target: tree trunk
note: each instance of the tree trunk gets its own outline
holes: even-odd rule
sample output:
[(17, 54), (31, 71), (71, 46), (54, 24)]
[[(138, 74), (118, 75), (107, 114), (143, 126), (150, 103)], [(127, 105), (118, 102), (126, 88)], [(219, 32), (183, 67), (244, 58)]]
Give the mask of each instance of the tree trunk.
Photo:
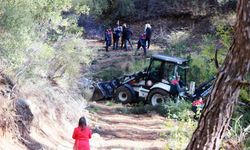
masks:
[(236, 102), (237, 102), (240, 90), (243, 80), (250, 68), (250, 0), (239, 0), (237, 8), (237, 19), (235, 27), (235, 31), (234, 40), (232, 45), (218, 74), (212, 91), (205, 105), (204, 111), (202, 112), (200, 120), (197, 128), (194, 133), (188, 146), (187, 145), (187, 150), (217, 150), (220, 148), (220, 144), (225, 132), (227, 131), (234, 108)]

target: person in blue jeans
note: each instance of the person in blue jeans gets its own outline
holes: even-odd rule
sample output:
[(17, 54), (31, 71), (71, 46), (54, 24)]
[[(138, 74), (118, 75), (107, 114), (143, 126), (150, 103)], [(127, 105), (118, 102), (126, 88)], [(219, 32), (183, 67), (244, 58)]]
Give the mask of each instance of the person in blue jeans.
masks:
[(117, 25), (113, 30), (113, 49), (116, 50), (118, 49), (119, 40), (121, 36), (122, 32), (122, 26), (119, 25), (119, 21), (118, 20)]
[(108, 53), (108, 47), (111, 46), (112, 38), (112, 31), (110, 27), (106, 29), (105, 36), (105, 41), (106, 45), (105, 48)]

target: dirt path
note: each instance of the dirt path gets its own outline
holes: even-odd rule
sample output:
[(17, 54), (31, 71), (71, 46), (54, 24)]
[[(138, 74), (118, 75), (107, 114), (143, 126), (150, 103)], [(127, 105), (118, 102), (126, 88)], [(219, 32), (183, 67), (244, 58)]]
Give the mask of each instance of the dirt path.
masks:
[(99, 103), (91, 102), (89, 107), (88, 107), (91, 123), (90, 123), (93, 128), (93, 139), (91, 140), (91, 144), (93, 149), (105, 149), (138, 150), (159, 150), (164, 149), (165, 141), (161, 137), (162, 133), (166, 132), (164, 125), (165, 118), (160, 116), (156, 114), (147, 114), (139, 115), (124, 113), (118, 110), (125, 109), (125, 107), (119, 104), (112, 104), (112, 106), (108, 106), (103, 103)]
[[(148, 114), (138, 115), (125, 113), (118, 110), (127, 109), (123, 105), (117, 104), (112, 103), (112, 106), (108, 106), (104, 103), (100, 103), (90, 102), (90, 106), (88, 107), (90, 120), (91, 120), (90, 124), (93, 129), (94, 134), (91, 141), (91, 145), (92, 149), (103, 150), (108, 150), (112, 149), (117, 150), (139, 150), (143, 149), (154, 150), (164, 149), (165, 143), (161, 137), (161, 133), (165, 132), (164, 125), (165, 118), (161, 117), (156, 114)], [(103, 43), (95, 40), (89, 40), (88, 45), (91, 49), (95, 49), (95, 55), (94, 60), (90, 68), (92, 72), (97, 72), (106, 68), (113, 64), (117, 67), (126, 67), (127, 63), (128, 63), (135, 59), (143, 59), (142, 55), (138, 56), (134, 56), (135, 49), (127, 51), (123, 50), (111, 50), (108, 52), (105, 51)], [(162, 52), (161, 48), (153, 44), (148, 52), (153, 53)], [(139, 53), (143, 53), (142, 49)], [(134, 49), (136, 46), (134, 43)]]

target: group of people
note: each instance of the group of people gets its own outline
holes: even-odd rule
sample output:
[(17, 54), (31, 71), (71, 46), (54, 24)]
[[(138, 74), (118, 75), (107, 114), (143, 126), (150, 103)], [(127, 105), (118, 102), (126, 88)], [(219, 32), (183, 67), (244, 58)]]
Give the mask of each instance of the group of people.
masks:
[[(121, 26), (120, 27), (119, 20), (116, 25), (113, 29), (110, 27), (106, 29), (105, 36), (105, 44), (106, 42), (105, 48), (107, 52), (109, 48), (112, 44), (113, 44), (113, 50), (118, 50), (120, 38), (121, 38), (121, 44), (120, 48), (123, 49), (128, 50), (128, 43), (130, 46), (132, 50), (133, 48), (133, 46), (131, 40), (133, 33), (130, 27), (125, 23)], [(139, 39), (137, 43), (137, 48), (135, 52), (136, 55), (137, 53), (137, 52), (142, 46), (145, 56), (147, 53), (147, 49), (149, 49), (150, 45), (151, 38), (152, 32), (151, 25), (146, 23), (143, 33), (140, 34)], [(113, 43), (112, 42), (113, 40)]]

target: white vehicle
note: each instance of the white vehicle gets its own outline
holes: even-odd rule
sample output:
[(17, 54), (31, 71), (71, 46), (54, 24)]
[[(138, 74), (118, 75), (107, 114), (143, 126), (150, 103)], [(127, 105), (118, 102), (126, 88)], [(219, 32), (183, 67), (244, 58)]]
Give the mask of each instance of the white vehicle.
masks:
[(114, 98), (118, 102), (120, 102), (124, 104), (141, 101), (147, 102), (154, 106), (156, 106), (169, 100), (179, 96), (199, 97), (203, 97), (209, 94), (211, 90), (212, 86), (212, 82), (214, 78), (205, 83), (201, 86), (195, 90), (194, 87), (194, 83), (190, 84), (190, 88), (188, 92), (186, 81), (186, 76), (187, 64), (188, 60), (187, 59), (157, 54), (152, 56), (151, 58), (149, 67), (143, 71), (130, 75), (125, 75), (122, 77), (113, 80), (109, 82), (98, 83), (92, 96), (92, 100), (98, 100), (103, 99)]

